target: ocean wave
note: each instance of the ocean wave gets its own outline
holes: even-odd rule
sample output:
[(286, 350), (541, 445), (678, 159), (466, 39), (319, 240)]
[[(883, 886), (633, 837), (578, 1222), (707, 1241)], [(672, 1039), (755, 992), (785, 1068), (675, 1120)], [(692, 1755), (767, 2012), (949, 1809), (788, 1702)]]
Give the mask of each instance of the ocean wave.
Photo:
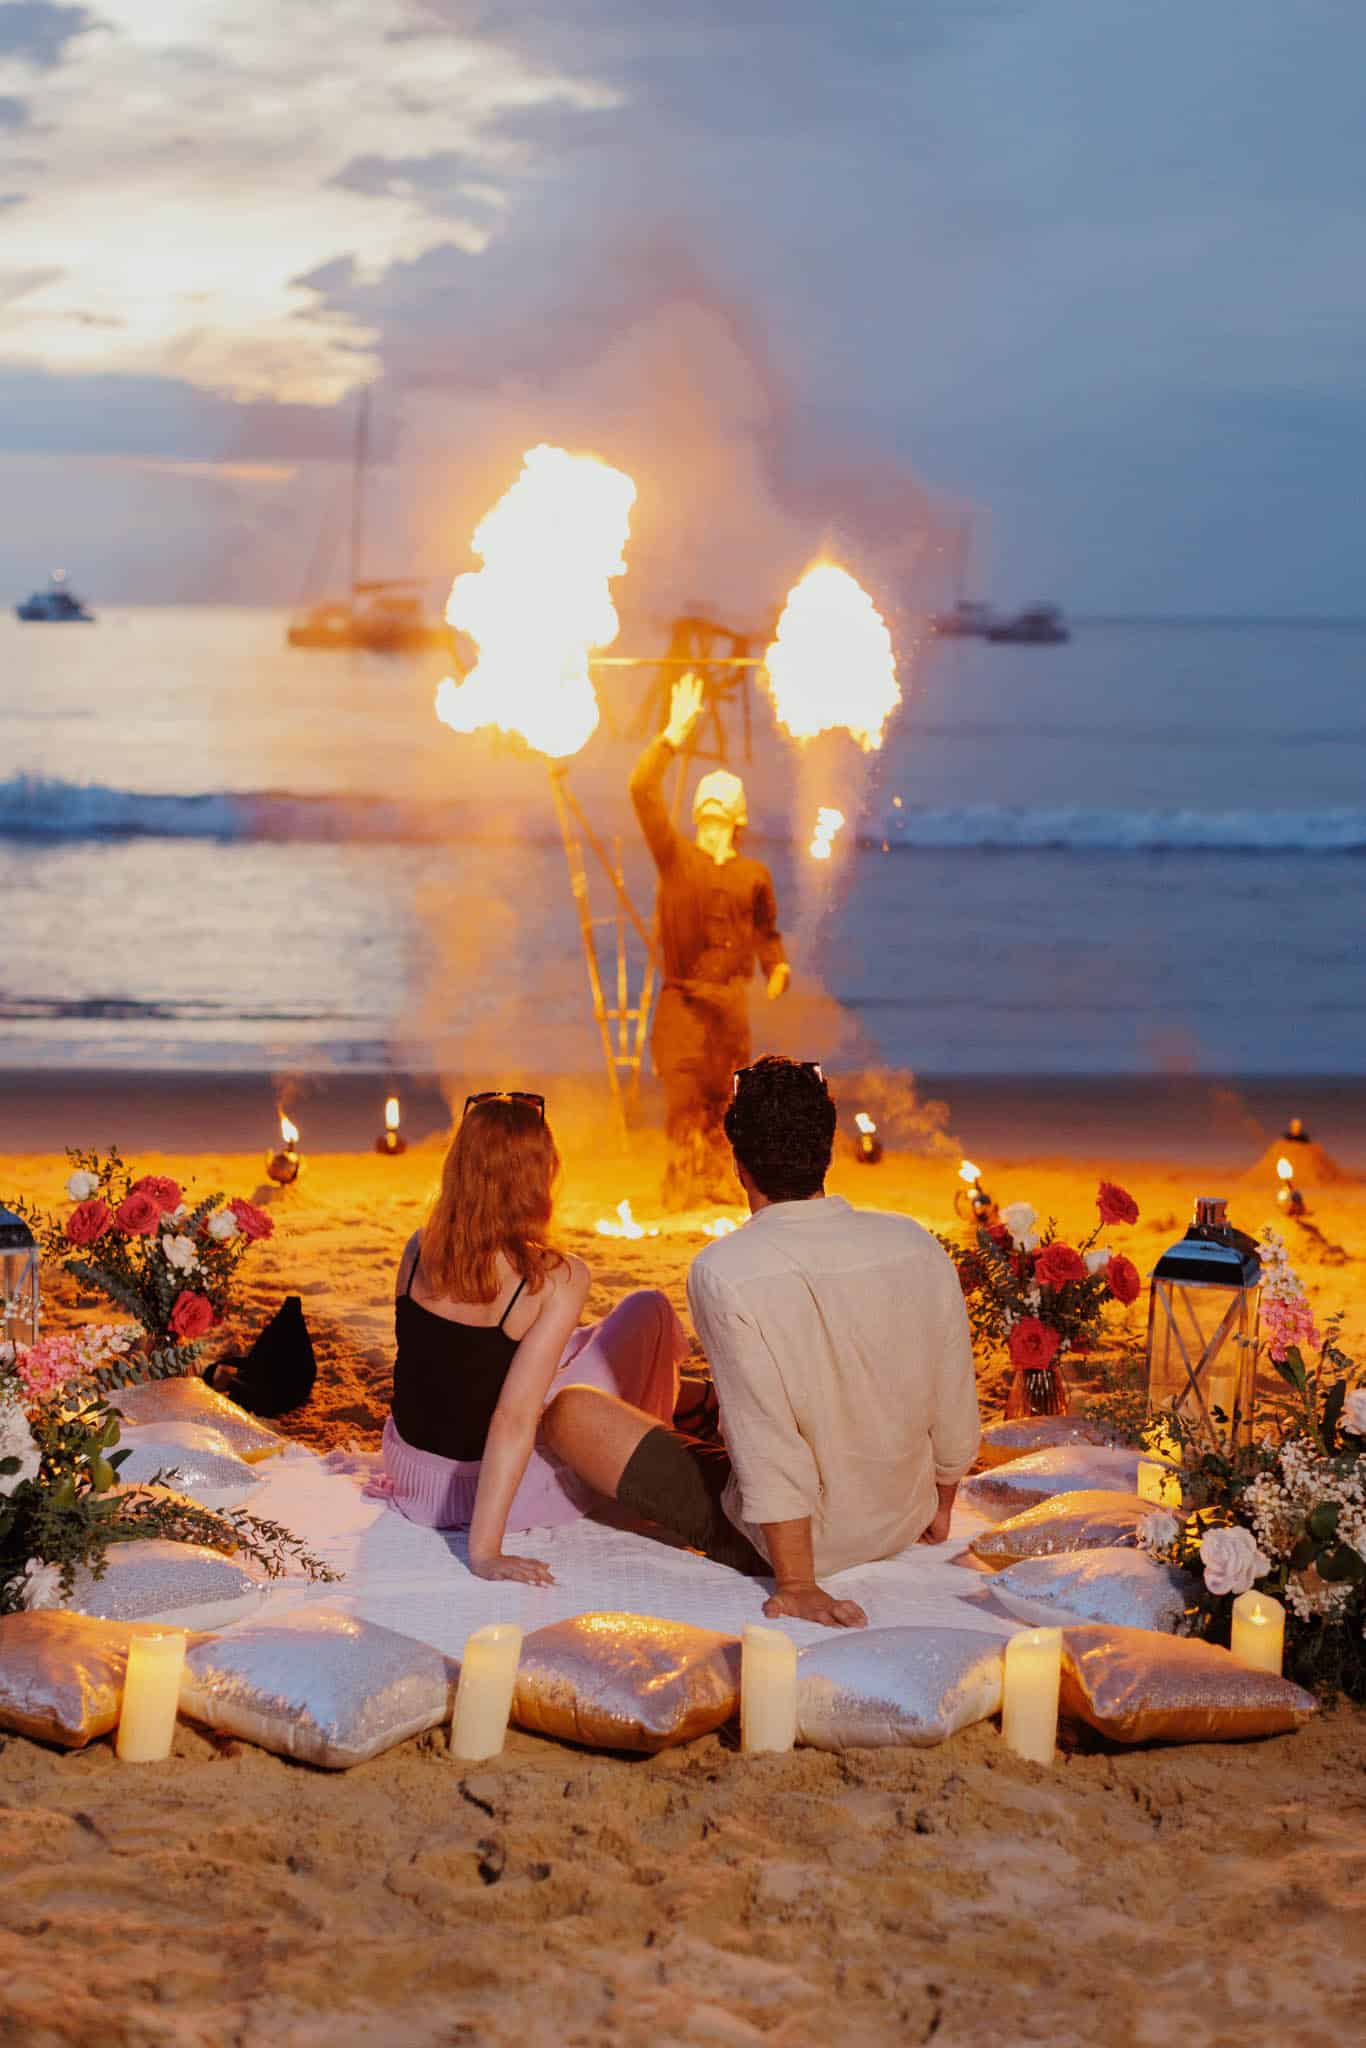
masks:
[[(506, 817), (451, 802), (421, 803), (380, 797), (269, 791), (212, 791), (195, 794), (160, 794), (20, 775), (0, 783), (0, 840), (59, 841), (141, 838), (316, 843), (430, 843), (465, 837), (526, 837), (521, 827)], [(1247, 854), (1366, 854), (1366, 810), (1348, 808), (1274, 811), (1129, 810), (1098, 807), (893, 807), (879, 828), (866, 820), (859, 832), (860, 843), (875, 848), (957, 851), (1212, 852)], [(757, 835), (772, 842), (784, 836), (769, 829)]]

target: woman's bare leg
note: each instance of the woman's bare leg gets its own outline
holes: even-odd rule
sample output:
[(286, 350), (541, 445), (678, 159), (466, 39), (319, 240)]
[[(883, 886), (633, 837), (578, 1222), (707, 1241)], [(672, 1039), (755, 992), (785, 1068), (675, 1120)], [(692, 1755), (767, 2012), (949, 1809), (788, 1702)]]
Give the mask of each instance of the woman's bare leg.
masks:
[(549, 1402), (542, 1417), (542, 1433), (550, 1449), (594, 1490), (616, 1500), (621, 1476), (645, 1435), (661, 1426), (659, 1417), (647, 1413), (595, 1387), (570, 1384)]

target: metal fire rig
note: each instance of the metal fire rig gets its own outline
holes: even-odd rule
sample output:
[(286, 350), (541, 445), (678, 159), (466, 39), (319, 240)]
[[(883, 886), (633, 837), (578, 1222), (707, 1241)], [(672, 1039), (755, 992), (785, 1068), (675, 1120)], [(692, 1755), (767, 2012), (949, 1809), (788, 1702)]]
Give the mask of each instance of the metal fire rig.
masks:
[[(568, 763), (552, 764), (550, 778), (581, 935), (595, 1022), (599, 1032), (613, 1106), (621, 1132), (628, 1138), (638, 1114), (640, 1086), (650, 1018), (659, 977), (659, 960), (652, 933), (634, 904), (625, 883), (620, 836), (608, 846), (592, 826), (568, 781)], [(758, 636), (736, 632), (693, 611), (675, 620), (664, 657), (598, 656), (589, 661), (592, 669), (652, 669), (656, 672), (627, 734), (641, 739), (665, 725), (673, 683), (690, 669), (703, 681), (703, 715), (676, 765), (671, 811), (676, 824), (690, 767), (697, 761), (728, 762), (732, 755), (732, 723), (738, 724), (739, 751), (746, 762), (752, 758), (752, 671), (763, 666), (764, 657), (752, 650)], [(606, 914), (594, 914), (585, 846), (592, 854), (612, 891), (612, 910)], [(598, 935), (608, 928), (613, 933), (615, 956), (604, 975)], [(637, 992), (632, 999), (631, 933), (643, 949)]]

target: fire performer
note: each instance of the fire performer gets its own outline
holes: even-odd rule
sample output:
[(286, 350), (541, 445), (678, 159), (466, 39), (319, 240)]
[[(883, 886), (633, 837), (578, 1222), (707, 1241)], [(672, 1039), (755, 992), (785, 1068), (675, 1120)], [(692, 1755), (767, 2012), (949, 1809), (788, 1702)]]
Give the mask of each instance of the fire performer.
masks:
[(738, 851), (737, 840), (747, 821), (744, 784), (724, 768), (703, 776), (693, 799), (694, 841), (687, 840), (670, 819), (662, 785), (670, 761), (686, 744), (704, 710), (700, 678), (689, 672), (674, 686), (664, 731), (645, 749), (630, 779), (631, 798), (658, 870), (657, 939), (662, 965), (662, 984), (651, 1033), (651, 1053), (666, 1096), (666, 1129), (672, 1150), (663, 1190), (665, 1206), (681, 1209), (699, 1201), (734, 1199), (729, 1150), (722, 1126), (735, 1072), (749, 1063), (751, 1048), (747, 989), (757, 961), (766, 977), (769, 1000), (782, 996), (791, 978), (779, 931), (773, 882), (767, 867)]

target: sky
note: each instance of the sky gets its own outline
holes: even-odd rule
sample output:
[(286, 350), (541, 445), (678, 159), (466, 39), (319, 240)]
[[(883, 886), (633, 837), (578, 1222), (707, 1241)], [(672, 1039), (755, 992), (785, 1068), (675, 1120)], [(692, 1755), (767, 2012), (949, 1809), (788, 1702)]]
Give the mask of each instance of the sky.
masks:
[(1366, 127), (1359, 115), (1366, 14), (1354, 0), (778, 0), (0, 0), (0, 568), (6, 598), (38, 583), (59, 557), (99, 601), (292, 601), (339, 573), (357, 392), (369, 386), (376, 463), (366, 501), (366, 567), (442, 578), (468, 565), (468, 533), (533, 441), (558, 439), (629, 467), (640, 488), (631, 570), (638, 604), (660, 617), (683, 601), (766, 617), (806, 557), (831, 547), (896, 610), (951, 596), (965, 548), (967, 588), (1003, 604), (1053, 596), (1079, 612), (1360, 615), (1359, 478), (1366, 464)]

